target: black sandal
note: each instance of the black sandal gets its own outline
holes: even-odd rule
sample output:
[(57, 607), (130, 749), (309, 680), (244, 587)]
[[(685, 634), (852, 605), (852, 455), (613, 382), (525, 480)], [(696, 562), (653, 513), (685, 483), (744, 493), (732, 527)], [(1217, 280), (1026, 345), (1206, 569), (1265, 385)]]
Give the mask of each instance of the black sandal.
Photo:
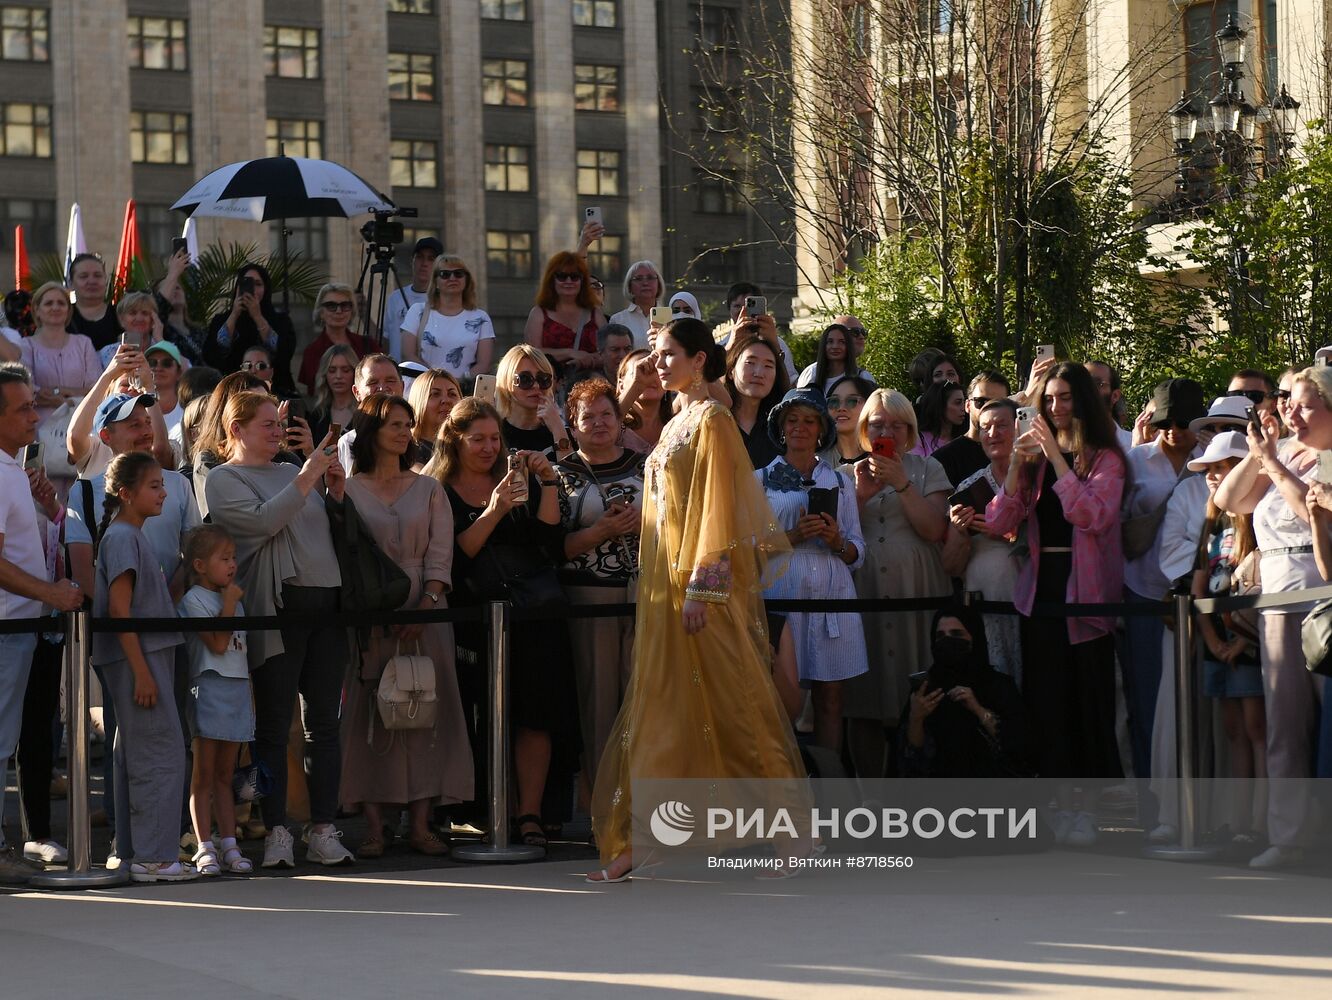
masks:
[[(514, 818), (514, 823), (521, 841), (525, 846), (547, 847), (547, 837), (541, 829), (541, 816), (534, 814), (524, 814)], [(535, 831), (522, 832), (522, 826), (532, 824), (539, 828)]]

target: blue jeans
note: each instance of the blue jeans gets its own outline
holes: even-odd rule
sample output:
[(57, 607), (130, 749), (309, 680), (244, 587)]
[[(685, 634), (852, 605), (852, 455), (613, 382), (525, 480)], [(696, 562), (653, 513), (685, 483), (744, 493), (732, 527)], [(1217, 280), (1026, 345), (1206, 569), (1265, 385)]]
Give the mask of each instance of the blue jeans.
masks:
[(21, 733), (23, 704), (37, 640), (37, 634), (0, 634), (0, 763), (14, 755)]

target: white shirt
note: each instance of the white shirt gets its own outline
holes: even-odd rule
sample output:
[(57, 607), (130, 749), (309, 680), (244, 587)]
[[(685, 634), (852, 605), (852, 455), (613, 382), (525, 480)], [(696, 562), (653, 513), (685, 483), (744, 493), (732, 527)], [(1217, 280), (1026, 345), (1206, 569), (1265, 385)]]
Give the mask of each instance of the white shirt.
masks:
[(15, 345), (19, 345), (22, 339), (21, 333), (0, 320), (0, 335)]
[[(187, 633), (187, 646), (189, 661), (189, 676), (192, 681), (205, 672), (211, 671), (225, 677), (249, 680), (250, 675), (245, 631), (232, 631), (227, 650), (221, 654), (214, 653), (202, 640), (198, 632)], [(216, 618), (222, 615), (222, 594), (196, 584), (187, 591), (177, 609), (182, 618)], [(238, 600), (234, 612), (235, 617), (245, 616), (243, 605)]]
[(635, 304), (629, 307), (616, 313), (610, 317), (609, 322), (623, 325), (633, 333), (633, 349), (648, 349), (648, 336), (650, 329), (650, 317), (639, 309)]
[(427, 296), (427, 291), (417, 292), (408, 284), (401, 289), (395, 289), (391, 292), (385, 305), (384, 326), (382, 332), (387, 353), (397, 361), (402, 360), (401, 345), (401, 330), (405, 317), (412, 306), (424, 302)]
[[(1126, 519), (1151, 513), (1171, 496), (1181, 476), (1162, 450), (1158, 439), (1128, 450), (1127, 457), (1132, 485), (1124, 497), (1123, 512)], [(1136, 559), (1125, 561), (1124, 584), (1140, 597), (1154, 598), (1163, 597), (1172, 582), (1162, 573), (1160, 555), (1163, 533), (1159, 528), (1150, 549)], [(1188, 459), (1196, 458), (1202, 451), (1196, 447)], [(1183, 476), (1196, 475), (1184, 470)]]
[(1116, 436), (1122, 450), (1127, 454), (1133, 446), (1132, 441), (1133, 437), (1132, 432), (1116, 424)]
[[(453, 316), (445, 316), (421, 302), (412, 306), (402, 321), (400, 333), (415, 335), (417, 339), (417, 349), (422, 362), (431, 367), (446, 370), (460, 380), (471, 376), (480, 340), (493, 340), (495, 336), (492, 321), (485, 311), (477, 309), (466, 309)], [(428, 311), (423, 329), (421, 324), (423, 311)]]
[(356, 438), (356, 432), (353, 428), (344, 431), (337, 444), (338, 458), (348, 478), (353, 474), (351, 448)]
[[(19, 461), (7, 452), (0, 449), (0, 535), (4, 536), (0, 556), (28, 574), (41, 580), (47, 580), (47, 569), (41, 534), (38, 527), (36, 511), (28, 479)], [(0, 589), (0, 620), (31, 618), (41, 615), (41, 601)]]
[(1178, 484), (1171, 496), (1159, 535), (1159, 564), (1162, 574), (1167, 580), (1174, 581), (1190, 573), (1194, 568), (1202, 533), (1209, 491), (1205, 476), (1195, 475), (1186, 478)]

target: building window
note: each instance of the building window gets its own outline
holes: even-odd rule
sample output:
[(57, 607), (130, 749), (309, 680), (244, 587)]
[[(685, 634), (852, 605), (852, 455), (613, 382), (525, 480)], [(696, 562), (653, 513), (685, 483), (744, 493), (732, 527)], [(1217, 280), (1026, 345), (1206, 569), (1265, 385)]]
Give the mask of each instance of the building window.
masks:
[(11, 252), (13, 232), (16, 225), (24, 226), (25, 243), (29, 254), (55, 253), (57, 249), (56, 235), (55, 201), (42, 199), (5, 198), (0, 200), (0, 251)]
[(52, 154), (51, 106), (26, 103), (0, 103), (0, 156), (49, 158)]
[[(308, 259), (322, 261), (328, 260), (328, 220), (324, 217), (285, 219), (288, 231), (287, 244), (289, 254), (294, 255), (298, 253)], [(280, 223), (273, 223), (269, 230), (269, 240), (270, 250), (276, 254), (281, 252), (281, 242)], [(272, 294), (277, 295), (279, 290), (274, 289)]]
[(190, 114), (159, 112), (130, 112), (130, 125), (131, 158), (134, 163), (181, 164), (190, 164)]
[(695, 209), (698, 213), (731, 215), (743, 213), (744, 203), (732, 180), (720, 177), (708, 175), (700, 171), (695, 171)]
[(609, 65), (576, 64), (574, 68), (575, 78), (575, 110), (586, 111), (619, 112), (620, 105), (619, 66)]
[(487, 255), (487, 274), (493, 278), (530, 278), (532, 274), (532, 253), (533, 237), (531, 232), (489, 230), (486, 235)]
[(437, 182), (438, 145), (434, 141), (396, 140), (390, 141), (390, 184), (395, 187), (435, 188)]
[(594, 195), (617, 196), (620, 192), (621, 155), (620, 151), (579, 149), (577, 153), (577, 193), (581, 195)]
[(264, 28), (264, 49), (267, 76), (274, 77), (308, 79), (318, 79), (320, 75), (320, 42), (318, 29), (269, 25)]
[(526, 192), (531, 190), (529, 165), (530, 151), (528, 147), (519, 145), (504, 145), (486, 144), (485, 149), (485, 190), (505, 192)]
[(0, 9), (0, 56), (3, 60), (49, 62), (49, 16), (47, 10), (36, 8), (6, 6)]
[(587, 262), (590, 272), (602, 278), (603, 282), (609, 280), (612, 284), (623, 270), (622, 257), (623, 236), (607, 234), (590, 246), (587, 256)]
[(388, 71), (389, 97), (394, 100), (431, 101), (435, 100), (435, 56), (427, 53), (413, 53), (389, 52), (388, 57)]
[(702, 284), (728, 286), (752, 276), (746, 266), (745, 251), (734, 249), (700, 246), (695, 249), (695, 262), (688, 277), (689, 281), (694, 284)]
[(696, 39), (699, 48), (737, 49), (739, 45), (737, 22), (737, 12), (735, 8), (704, 4), (694, 8), (694, 18)]
[(573, 7), (573, 24), (580, 26), (611, 28), (616, 27), (618, 22), (618, 5), (616, 0), (574, 0)]
[(1186, 91), (1193, 99), (1196, 111), (1203, 116), (1202, 126), (1210, 129), (1210, 117), (1207, 113), (1207, 102), (1221, 90), (1223, 69), (1214, 34), (1226, 23), (1228, 16), (1237, 14), (1238, 0), (1217, 0), (1189, 6), (1184, 15), (1186, 54)]
[(527, 0), (481, 0), (480, 6), (482, 19), (516, 21), (527, 21)]
[(527, 107), (529, 102), (528, 63), (521, 60), (499, 59), (488, 59), (483, 61), (483, 104), (497, 106)]
[(283, 119), (267, 118), (266, 138), (267, 156), (282, 155), (318, 159), (322, 158), (322, 123), (317, 120)]
[(183, 217), (177, 213), (172, 212), (168, 205), (138, 203), (136, 210), (145, 253), (148, 257), (163, 258), (170, 254), (171, 240), (180, 235), (184, 222)]
[(186, 20), (148, 17), (128, 17), (127, 28), (130, 66), (143, 69), (185, 71), (188, 67), (187, 29)]
[(389, 12), (397, 13), (429, 15), (434, 13), (434, 0), (389, 0), (388, 7)]

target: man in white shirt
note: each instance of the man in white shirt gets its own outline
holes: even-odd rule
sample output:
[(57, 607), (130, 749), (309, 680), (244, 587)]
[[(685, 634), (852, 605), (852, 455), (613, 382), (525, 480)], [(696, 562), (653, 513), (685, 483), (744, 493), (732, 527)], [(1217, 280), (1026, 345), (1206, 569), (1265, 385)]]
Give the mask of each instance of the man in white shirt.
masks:
[[(40, 617), (45, 603), (60, 611), (74, 611), (83, 604), (83, 592), (69, 580), (49, 582), (42, 536), (39, 531), (33, 499), (33, 479), (23, 469), (20, 456), (27, 445), (34, 443), (39, 420), (29, 373), (21, 364), (11, 362), (0, 364), (0, 620), (9, 621)], [(37, 640), (36, 632), (0, 635), (0, 777), (4, 774), (19, 741), (24, 698)], [(38, 869), (22, 860), (5, 843), (0, 829), (0, 881), (25, 883)]]
[(382, 332), (386, 353), (395, 360), (402, 358), (401, 339), (401, 329), (404, 317), (412, 306), (425, 301), (431, 284), (435, 261), (444, 251), (441, 241), (434, 237), (423, 237), (415, 243), (412, 260), (412, 280), (409, 286), (391, 289), (385, 307), (384, 324)]
[[(363, 357), (357, 366), (352, 392), (358, 404), (373, 393), (382, 392), (400, 396), (405, 394), (404, 380), (398, 366), (391, 357), (384, 354), (374, 354)], [(356, 436), (354, 425), (356, 418), (353, 414), (353, 427), (346, 430), (337, 443), (339, 460), (348, 474), (352, 474), (353, 466), (351, 448)]]

